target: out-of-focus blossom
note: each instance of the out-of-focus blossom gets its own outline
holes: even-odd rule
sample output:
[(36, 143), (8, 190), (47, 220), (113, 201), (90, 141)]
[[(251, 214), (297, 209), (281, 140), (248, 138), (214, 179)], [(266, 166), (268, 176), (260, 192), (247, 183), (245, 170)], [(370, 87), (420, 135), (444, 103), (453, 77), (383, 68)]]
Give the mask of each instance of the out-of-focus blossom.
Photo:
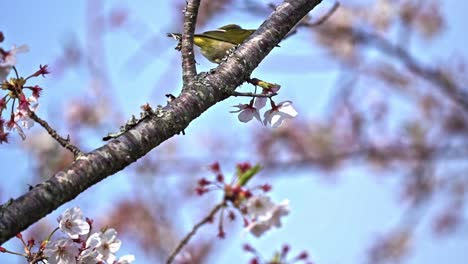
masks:
[(259, 217), (266, 214), (276, 205), (272, 202), (270, 197), (265, 195), (260, 195), (258, 196), (254, 196), (247, 200), (246, 207), (247, 207), (247, 211), (250, 216), (254, 218)]
[[(253, 197), (248, 200), (254, 199), (250, 202), (249, 200), (246, 204), (251, 206), (247, 208), (249, 215), (252, 210), (252, 215), (253, 220), (246, 228), (247, 231), (251, 232), (254, 236), (259, 237), (267, 231), (273, 227), (281, 227), (281, 217), (285, 216), (289, 214), (289, 201), (285, 200), (279, 204), (275, 204), (271, 202), (268, 198), (257, 198)], [(263, 204), (259, 208), (258, 204)], [(252, 209), (256, 207), (256, 209)], [(257, 204), (257, 206), (254, 205)]]
[(0, 50), (0, 82), (6, 79), (12, 67), (16, 65), (17, 61), (16, 56), (19, 53), (23, 53), (29, 51), (29, 47), (26, 45), (22, 45), (18, 47), (14, 45), (11, 50), (7, 51), (4, 51), (1, 47)]
[(193, 259), (192, 255), (189, 251), (185, 250), (183, 250), (179, 254), (178, 253), (174, 259), (174, 263), (179, 264), (186, 264), (193, 263)]
[(443, 28), (445, 23), (441, 11), (442, 9), (437, 1), (407, 1), (401, 5), (399, 12), (401, 18), (407, 25), (412, 27), (422, 34), (422, 36), (428, 39), (432, 38), (438, 34)]
[(133, 262), (134, 260), (135, 262), (135, 256), (133, 255), (125, 255), (121, 257), (120, 257), (115, 264), (129, 264)]
[(372, 9), (370, 9), (369, 16), (370, 23), (375, 26), (377, 30), (384, 33), (388, 30), (391, 24), (392, 20), (395, 16), (397, 12), (395, 3), (391, 1), (387, 0), (377, 0), (374, 5)]
[(253, 221), (250, 225), (249, 224), (246, 228), (246, 230), (253, 234), (255, 237), (259, 237), (262, 235), (271, 228), (271, 224), (267, 221), (263, 220)]
[(412, 236), (410, 232), (406, 230), (402, 230), (391, 233), (379, 239), (373, 247), (369, 250), (369, 259), (370, 263), (397, 263), (401, 261), (403, 257), (407, 255), (409, 251), (411, 244)]
[(347, 61), (354, 59), (357, 51), (353, 33), (353, 26), (357, 25), (358, 18), (356, 10), (342, 6), (336, 10), (336, 12), (320, 27), (316, 27), (317, 37), (317, 41), (325, 48), (330, 50), (332, 54)]

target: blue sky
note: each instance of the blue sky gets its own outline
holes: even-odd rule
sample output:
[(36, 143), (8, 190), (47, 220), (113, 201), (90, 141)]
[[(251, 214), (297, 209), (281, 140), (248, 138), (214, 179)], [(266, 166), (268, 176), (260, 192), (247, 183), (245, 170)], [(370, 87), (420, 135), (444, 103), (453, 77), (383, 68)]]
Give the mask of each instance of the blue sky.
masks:
[[(369, 177), (369, 171), (356, 166), (338, 174), (339, 184), (332, 184), (320, 179), (318, 171), (289, 171), (295, 178), (279, 177), (274, 181), (273, 200), (290, 199), (292, 212), (281, 229), (270, 232), (260, 240), (234, 233), (235, 241), (213, 258), (212, 263), (218, 263), (219, 259), (232, 259), (231, 263), (246, 262), (247, 258), (240, 248), (247, 240), (267, 256), (284, 243), (290, 243), (295, 251), (308, 250), (315, 263), (328, 264), (362, 263), (367, 247), (374, 237), (397, 224), (403, 211), (396, 194), (397, 183), (390, 178)], [(25, 73), (35, 72), (39, 64), (47, 64), (62, 52), (64, 43), (72, 37), (81, 41), (85, 33), (85, 1), (34, 1), (20, 0), (2, 3), (2, 14), (0, 18), (0, 31), (4, 32), (6, 39), (2, 46), (7, 47), (12, 44), (26, 44), (30, 46), (30, 52), (19, 57), (18, 69)], [(180, 73), (178, 55), (172, 48), (174, 42), (160, 38), (162, 48), (149, 62), (146, 67), (135, 69), (136, 73), (126, 67), (129, 56), (139, 49), (139, 42), (122, 31), (105, 36), (109, 69), (112, 78), (119, 81), (114, 85), (117, 105), (124, 117), (138, 112), (141, 104), (150, 101), (153, 105), (164, 104), (163, 95), (168, 92), (176, 94), (180, 86)], [(308, 41), (311, 37), (307, 32), (287, 40), (262, 63), (255, 73), (267, 80), (276, 80), (291, 90), (280, 95), (280, 100), (291, 100), (298, 106), (300, 118), (321, 117), (325, 100), (330, 95), (335, 76), (334, 65), (317, 63), (320, 52), (311, 49)], [(468, 57), (468, 37), (465, 33), (467, 1), (445, 0), (444, 12), (449, 14), (448, 29), (444, 36), (423, 50), (413, 50), (421, 58), (433, 58), (437, 61), (453, 56)], [(243, 102), (238, 97), (219, 103), (192, 123), (186, 131), (189, 136), (175, 138), (181, 145), (197, 147), (190, 135), (208, 135), (222, 123), (227, 128), (222, 131), (227, 136), (241, 135), (240, 141), (247, 140), (248, 133), (254, 128), (258, 129), (258, 124), (239, 124), (236, 116), (228, 113), (231, 106)], [(468, 257), (467, 250), (468, 242), (461, 234), (435, 241), (424, 231), (417, 235), (418, 246), (407, 263), (463, 263)], [(66, 98), (83, 94), (83, 80), (90, 76), (84, 71), (72, 71), (58, 79), (51, 75), (44, 79), (38, 78), (38, 85), (45, 87), (39, 114), (44, 117), (60, 116), (66, 104)], [(10, 192), (2, 197), (16, 197), (24, 192), (24, 187), (32, 177), (28, 174), (34, 163), (26, 158), (24, 148), (25, 144), (16, 137), (9, 144), (0, 146), (0, 163), (13, 178), (4, 179), (4, 184)], [(160, 1), (147, 6), (139, 1), (113, 1), (111, 5), (128, 7), (139, 16), (140, 21), (156, 35), (177, 29), (170, 24), (179, 19), (180, 13), (174, 12), (171, 1)], [(112, 186), (120, 186), (122, 195), (131, 194), (132, 190), (128, 186), (129, 177), (123, 172), (109, 178), (93, 187), (73, 201), (63, 206), (49, 217), (55, 218), (64, 209), (75, 205), (90, 207), (95, 201), (95, 195), (99, 194), (100, 200), (109, 202), (98, 203), (91, 212), (84, 212), (91, 215), (112, 206)], [(234, 12), (229, 15), (221, 16), (207, 26), (208, 28), (239, 21), (244, 21), (243, 27), (257, 27), (263, 20), (240, 12)], [(296, 63), (284, 64), (284, 58), (297, 56), (308, 58)], [(214, 66), (199, 56), (199, 69), (205, 70)], [(97, 137), (87, 142), (88, 151), (102, 144)], [(0, 262), (17, 262), (16, 257), (0, 255)], [(122, 248), (123, 253), (132, 253), (134, 249), (130, 244)], [(212, 227), (203, 229), (204, 234), (215, 233)], [(245, 150), (238, 153), (240, 161), (247, 156)], [(154, 84), (159, 80), (166, 81), (164, 86), (158, 87)], [(145, 263), (144, 259), (136, 253), (137, 263)], [(308, 87), (307, 83), (319, 83), (321, 87)], [(168, 76), (164, 77), (168, 67), (173, 68)], [(150, 38), (151, 34), (143, 34), (141, 38)], [(310, 98), (314, 98), (318, 103), (310, 104)], [(25, 157), (21, 164), (17, 163), (19, 157)], [(301, 69), (311, 69), (307, 74)], [(104, 6), (111, 7), (110, 0)], [(18, 243), (14, 241), (6, 246)]]

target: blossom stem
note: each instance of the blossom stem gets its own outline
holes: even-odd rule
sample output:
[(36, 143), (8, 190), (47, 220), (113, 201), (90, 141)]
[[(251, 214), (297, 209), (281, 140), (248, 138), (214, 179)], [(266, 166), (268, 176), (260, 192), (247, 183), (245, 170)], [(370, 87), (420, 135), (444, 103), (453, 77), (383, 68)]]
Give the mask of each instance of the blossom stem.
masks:
[(212, 209), (208, 215), (195, 225), (194, 226), (190, 232), (181, 240), (177, 246), (169, 256), (165, 264), (169, 264), (173, 262), (176, 256), (189, 241), (195, 234), (198, 229), (205, 224), (211, 221), (216, 213), (221, 209), (225, 207), (225, 201), (223, 201), (223, 202), (217, 205)]
[(13, 120), (14, 114), (14, 109), (16, 100), (14, 98), (13, 100), (11, 110), (11, 114)]
[(277, 107), (273, 100), (270, 98), (270, 104), (272, 109), (277, 109)]
[(59, 227), (58, 227), (54, 229), (49, 235), (45, 241), (47, 241), (46, 243), (48, 243), (48, 241), (50, 241), (51, 238), (55, 232), (59, 230)]
[(12, 66), (12, 68), (14, 71), (17, 79), (19, 79), (20, 78), (17, 70), (15, 66)]
[(81, 156), (85, 154), (77, 147), (70, 143), (70, 140), (68, 136), (66, 139), (62, 137), (51, 127), (49, 125), (46, 121), (37, 116), (34, 111), (29, 111), (29, 117), (42, 126), (49, 134), (52, 137), (61, 145), (65, 148), (72, 152), (76, 160), (77, 156)]
[(7, 253), (20, 256), (25, 257), (29, 257), (25, 254), (23, 254), (16, 252), (10, 251), (6, 249), (3, 249), (5, 250), (1, 252), (3, 253)]

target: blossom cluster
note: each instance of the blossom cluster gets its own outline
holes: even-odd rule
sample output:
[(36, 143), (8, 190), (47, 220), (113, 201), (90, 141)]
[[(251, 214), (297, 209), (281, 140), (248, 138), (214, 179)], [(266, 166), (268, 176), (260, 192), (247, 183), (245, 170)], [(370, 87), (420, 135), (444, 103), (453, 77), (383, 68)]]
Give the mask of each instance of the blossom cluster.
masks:
[[(33, 248), (36, 244), (34, 239), (30, 239), (26, 243), (23, 239), (21, 234), (17, 235), (24, 245), (25, 254), (14, 253), (17, 255), (22, 255), (26, 257), (29, 263), (33, 263), (66, 264), (74, 263), (81, 264), (127, 264), (132, 263), (136, 258), (132, 255), (126, 255), (117, 259), (115, 254), (120, 248), (122, 241), (118, 239), (116, 230), (112, 228), (105, 228), (96, 233), (91, 233), (93, 221), (88, 218), (84, 219), (80, 207), (73, 207), (65, 211), (58, 219), (59, 225), (49, 236), (49, 237), (41, 242), (37, 252), (33, 252)], [(52, 240), (51, 238), (54, 233), (60, 230), (65, 236)], [(13, 253), (3, 248), (0, 246), (0, 252), (6, 252)]]
[[(0, 90), (5, 91), (4, 96), (0, 95), (0, 145), (4, 142), (8, 142), (8, 131), (14, 130), (18, 132), (22, 139), (25, 139), (25, 134), (23, 128), (29, 129), (34, 123), (30, 117), (36, 110), (38, 106), (38, 101), (42, 88), (37, 85), (26, 85), (27, 81), (31, 78), (45, 75), (50, 73), (48, 69), (47, 65), (40, 65), (38, 70), (27, 78), (20, 77), (15, 66), (17, 61), (16, 54), (28, 51), (27, 45), (18, 46), (13, 46), (10, 50), (6, 50), (0, 47)], [(10, 104), (10, 113), (9, 118), (4, 119), (3, 114), (8, 108)], [(15, 76), (7, 80), (7, 77), (13, 69)], [(0, 31), (0, 43), (5, 38)], [(25, 94), (26, 90), (30, 92), (30, 97)]]
[[(256, 119), (264, 125), (270, 125), (275, 128), (280, 126), (284, 120), (290, 119), (296, 117), (298, 113), (292, 105), (292, 101), (284, 101), (279, 103), (275, 103), (271, 97), (267, 98), (266, 96), (277, 92), (281, 88), (278, 86), (274, 86), (267, 89), (265, 88), (262, 89), (262, 95), (265, 95), (265, 97), (258, 97), (252, 98), (248, 104), (242, 104), (234, 105), (239, 109), (229, 112), (234, 113), (238, 113), (238, 120), (245, 123), (250, 121), (254, 118)], [(268, 98), (270, 101), (270, 110), (265, 111), (263, 117), (263, 121), (260, 115), (260, 109), (266, 106)]]
[[(237, 170), (235, 178), (232, 182), (226, 182), (223, 174), (218, 163), (215, 163), (209, 167), (216, 175), (216, 180), (211, 181), (204, 178), (199, 180), (196, 191), (200, 196), (210, 191), (218, 189), (223, 191), (225, 207), (222, 209), (229, 208), (229, 214), (228, 215), (231, 220), (235, 220), (236, 216), (235, 211), (239, 212), (243, 219), (245, 230), (253, 234), (254, 236), (259, 237), (269, 230), (274, 227), (281, 228), (281, 218), (289, 214), (289, 201), (285, 200), (280, 203), (274, 203), (269, 196), (265, 195), (273, 188), (268, 184), (250, 187), (246, 186), (250, 179), (258, 173), (262, 168), (258, 165), (253, 166), (248, 163), (242, 163), (237, 165)], [(218, 234), (219, 237), (224, 237), (224, 231), (221, 218)]]

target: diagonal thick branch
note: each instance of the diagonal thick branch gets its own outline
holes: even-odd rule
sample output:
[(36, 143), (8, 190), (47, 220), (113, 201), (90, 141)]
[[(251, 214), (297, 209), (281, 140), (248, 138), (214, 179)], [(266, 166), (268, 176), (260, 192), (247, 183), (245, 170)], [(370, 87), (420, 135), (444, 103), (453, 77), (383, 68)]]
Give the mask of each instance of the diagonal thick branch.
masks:
[(34, 187), (27, 193), (0, 206), (0, 245), (4, 242), (54, 210), (61, 205), (73, 199), (82, 192), (93, 185), (123, 169), (148, 153), (149, 151), (186, 128), (190, 123), (213, 105), (229, 97), (235, 89), (245, 81), (259, 64), (292, 28), (295, 24), (317, 5), (321, 3), (321, 0), (286, 0), (279, 6), (251, 37), (234, 52), (227, 60), (209, 73), (201, 73), (195, 76), (188, 89), (184, 89), (180, 95), (165, 107), (157, 109), (154, 115), (146, 118), (135, 127), (120, 137), (97, 149), (80, 157), (66, 169), (53, 175), (50, 179)]

